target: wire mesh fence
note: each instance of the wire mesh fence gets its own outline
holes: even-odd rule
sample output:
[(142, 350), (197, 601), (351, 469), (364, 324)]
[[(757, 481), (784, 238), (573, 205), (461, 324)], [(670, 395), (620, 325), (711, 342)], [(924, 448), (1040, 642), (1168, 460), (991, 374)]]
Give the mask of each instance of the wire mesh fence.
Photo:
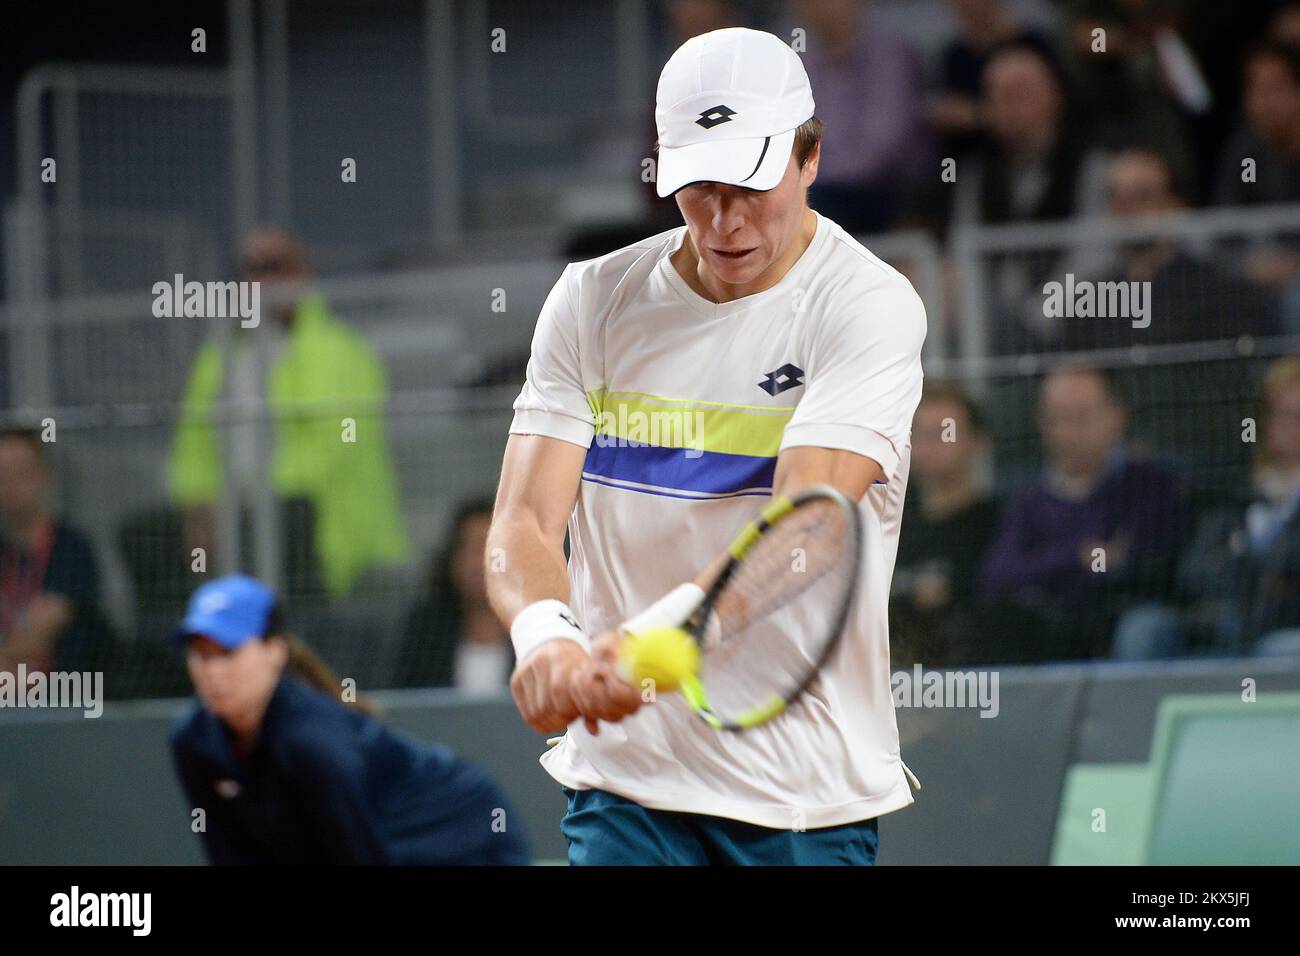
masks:
[[(273, 515), (278, 577), (291, 629), (361, 687), (504, 684), (510, 661), (506, 636), (485, 610), (482, 586), (484, 541), (515, 389), (506, 388), (392, 395), (384, 415), (405, 545), (397, 555), (363, 566), (342, 592), (324, 584), (330, 549), (355, 549), (359, 544), (319, 534), (331, 504), (325, 492), (288, 494), (273, 488), (274, 507), (261, 513), (253, 500), (236, 504), (240, 553), (233, 557), (204, 537), (201, 506), (177, 504), (168, 494), (168, 459), (175, 454), (178, 421), (124, 412), (58, 416), (57, 441), (50, 447), (62, 520), (92, 541), (95, 567), (83, 571), (100, 589), (98, 631), (66, 647), (65, 667), (104, 670), (108, 688), (116, 697), (181, 693), (186, 687), (182, 663), (167, 642), (194, 588), (225, 569), (252, 570), (256, 565), (257, 520), (266, 513)], [(1203, 615), (1207, 588), (1235, 571), (1230, 515), (1251, 501), (1253, 468), (1261, 451), (1249, 422), (1258, 422), (1260, 382), (1283, 356), (1296, 353), (1296, 341), (1262, 342), (1257, 354), (1192, 356), (1111, 370), (1119, 398), (1127, 410), (1126, 447), (1149, 474), (1098, 503), (1098, 533), (1118, 537), (1127, 529), (1148, 537), (1127, 545), (1148, 552), (1140, 573), (1127, 574), (1117, 553), (1108, 572), (1060, 607), (1036, 594), (1053, 580), (1034, 578), (1030, 545), (1022, 550), (1024, 580), (1009, 587), (1010, 602), (986, 601), (987, 576), (978, 565), (950, 585), (991, 607), (969, 619), (954, 608), (941, 627), (965, 629), (961, 640), (915, 651), (954, 663), (996, 659), (1048, 660), (1109, 654), (1120, 615), (1142, 603)], [(990, 442), (991, 492), (1005, 523), (1017, 496), (1038, 487), (1046, 463), (1040, 410), (1044, 373), (983, 376), (981, 380)], [(912, 500), (903, 524), (910, 551), (943, 555), (953, 542), (935, 538)], [(1229, 653), (1254, 636), (1205, 632), (1187, 653)], [(374, 509), (350, 526), (358, 535), (389, 520), (379, 494)], [(899, 611), (894, 622), (900, 664), (907, 658), (908, 618)], [(216, 426), (223, 431), (247, 424), (247, 418), (227, 409)], [(1270, 586), (1284, 589), (1295, 569), (1282, 567)], [(320, 410), (326, 429), (336, 429), (339, 410)], [(984, 547), (991, 550), (1003, 524), (992, 523)], [(914, 500), (924, 491), (925, 478), (913, 471)], [(1274, 627), (1297, 624), (1284, 606)], [(1031, 610), (1023, 615), (1007, 609), (1021, 597)], [(896, 592), (909, 587), (902, 558)], [(196, 563), (194, 549), (207, 540), (203, 563)], [(1226, 591), (1216, 601), (1251, 600)], [(347, 481), (336, 463), (329, 480)], [(365, 493), (348, 504), (366, 509)]]
[[(66, 663), (93, 662), (119, 697), (183, 692), (183, 665), (166, 641), (193, 589), (209, 575), (253, 572), (281, 587), (291, 627), (359, 686), (426, 685), (501, 686), (509, 669), (509, 644), (482, 599), (482, 540), (515, 395), (523, 380), (532, 323), (562, 264), (531, 261), (324, 279), (312, 286), (347, 344), (327, 359), (296, 359), (272, 313), (252, 331), (232, 317), (167, 318), (154, 315), (146, 291), (8, 302), (0, 326), (7, 371), (19, 370), (24, 356), (40, 362), (48, 388), (32, 393), (6, 375), (4, 424), (54, 424), (58, 439), (44, 447), (53, 466), (56, 512), (85, 538), (95, 566), (84, 573), (97, 595), (93, 634), (65, 644)], [(1088, 588), (1074, 584), (1076, 605), (1052, 605), (1056, 583), (1017, 579), (1016, 564), (999, 586), (1009, 602), (995, 603), (982, 555), (947, 586), (997, 606), (970, 619), (952, 614), (942, 638), (909, 636), (906, 611), (895, 614), (899, 662), (911, 653), (958, 662), (997, 656), (1034, 660), (1113, 654), (1122, 614), (1146, 604), (1196, 618), (1193, 639), (1175, 653), (1217, 653), (1248, 646), (1264, 631), (1298, 624), (1287, 602), (1244, 593), (1253, 587), (1283, 591), (1293, 583), (1289, 551), (1279, 553), (1266, 581), (1234, 556), (1255, 488), (1259, 449), (1271, 436), (1258, 404), (1262, 380), (1281, 358), (1296, 353), (1286, 282), (1268, 294), (1250, 281), (1243, 235), (1256, 247), (1286, 233), (1285, 209), (1224, 219), (1220, 213), (1189, 217), (1177, 227), (1110, 224), (1098, 235), (1059, 226), (1049, 235), (988, 232), (961, 240), (949, 265), (992, 273), (988, 259), (1034, 261), (1081, 237), (1101, 244), (1184, 241), (1191, 249), (1143, 328), (1129, 315), (1080, 317), (1076, 348), (977, 348), (990, 320), (991, 286), (955, 285), (960, 293), (945, 306), (944, 259), (933, 241), (904, 235), (865, 243), (908, 274), (926, 299), (933, 337), (953, 318), (955, 357), (938, 348), (926, 356), (927, 379), (957, 381), (980, 402), (987, 420), (986, 490), (996, 503), (983, 546), (991, 549), (1023, 494), (1044, 487), (1052, 458), (1042, 412), (1044, 382), (1062, 365), (1107, 369), (1124, 416), (1123, 445), (1150, 479), (1097, 504), (1097, 536), (1112, 543), (1124, 514), (1169, 514), (1160, 547), (1128, 581), (1115, 563)], [(944, 559), (945, 539), (923, 516), (926, 476), (914, 466), (903, 548)], [(1206, 580), (1236, 581), (1212, 609), (1197, 600)], [(1235, 603), (1241, 625), (1234, 634), (1204, 622)], [(216, 378), (199, 388), (203, 349), (211, 350)], [(1208, 334), (1184, 334), (1188, 309), (1203, 317)], [(906, 592), (917, 575), (900, 559), (897, 591)], [(1239, 258), (1206, 254), (1213, 248), (1244, 250)], [(1019, 617), (1007, 603), (1030, 606)]]

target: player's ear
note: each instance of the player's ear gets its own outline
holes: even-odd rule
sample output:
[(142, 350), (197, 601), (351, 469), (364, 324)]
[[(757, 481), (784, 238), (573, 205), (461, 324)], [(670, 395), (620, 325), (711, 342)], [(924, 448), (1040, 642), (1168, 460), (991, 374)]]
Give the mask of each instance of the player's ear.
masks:
[(800, 171), (801, 179), (801, 185), (805, 188), (811, 186), (817, 177), (820, 155), (820, 140), (814, 144), (806, 159)]

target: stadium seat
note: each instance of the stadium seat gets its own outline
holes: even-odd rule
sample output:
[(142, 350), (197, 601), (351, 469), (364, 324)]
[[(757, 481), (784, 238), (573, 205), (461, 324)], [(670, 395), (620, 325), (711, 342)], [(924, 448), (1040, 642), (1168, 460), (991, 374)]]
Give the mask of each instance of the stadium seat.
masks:
[[(1150, 768), (1145, 764), (1098, 764), (1073, 766), (1067, 771), (1060, 810), (1056, 824), (1051, 861), (1052, 865), (1139, 865), (1146, 837), (1151, 786)], [(1094, 829), (1102, 820), (1093, 821), (1098, 810), (1104, 811), (1104, 829)]]
[(1143, 862), (1154, 865), (1294, 865), (1300, 862), (1300, 693), (1265, 694), (1248, 704), (1237, 695), (1173, 696), (1161, 702), (1152, 751), (1152, 786)]
[[(1296, 865), (1300, 858), (1300, 693), (1266, 694), (1247, 704), (1237, 694), (1169, 696), (1159, 704), (1149, 764), (1078, 765), (1067, 771), (1050, 862), (1061, 865)], [(1093, 831), (1093, 813), (1104, 808), (1106, 831)]]

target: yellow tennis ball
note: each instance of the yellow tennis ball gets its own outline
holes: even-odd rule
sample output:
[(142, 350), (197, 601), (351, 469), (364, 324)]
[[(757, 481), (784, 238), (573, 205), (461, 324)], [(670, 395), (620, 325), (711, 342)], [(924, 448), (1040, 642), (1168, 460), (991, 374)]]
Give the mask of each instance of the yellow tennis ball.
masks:
[(626, 671), (638, 687), (647, 678), (654, 681), (656, 689), (662, 691), (674, 691), (684, 680), (695, 673), (699, 662), (699, 650), (696, 642), (688, 632), (676, 627), (658, 627), (627, 635), (622, 645), (621, 654)]

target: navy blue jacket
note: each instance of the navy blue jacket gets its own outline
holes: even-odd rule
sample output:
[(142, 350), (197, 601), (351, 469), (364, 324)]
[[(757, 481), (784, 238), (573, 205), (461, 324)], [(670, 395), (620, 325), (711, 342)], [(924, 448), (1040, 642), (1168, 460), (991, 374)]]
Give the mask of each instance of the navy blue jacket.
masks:
[(200, 834), (212, 864), (305, 865), (334, 864), (526, 864), (530, 858), (520, 818), (511, 811), (502, 793), (482, 770), (456, 758), (446, 747), (424, 745), (284, 674), (275, 688), (252, 752), (243, 761), (235, 755), (228, 727), (196, 702), (179, 717), (169, 737), (176, 768), (192, 807), (206, 810), (206, 830)]

